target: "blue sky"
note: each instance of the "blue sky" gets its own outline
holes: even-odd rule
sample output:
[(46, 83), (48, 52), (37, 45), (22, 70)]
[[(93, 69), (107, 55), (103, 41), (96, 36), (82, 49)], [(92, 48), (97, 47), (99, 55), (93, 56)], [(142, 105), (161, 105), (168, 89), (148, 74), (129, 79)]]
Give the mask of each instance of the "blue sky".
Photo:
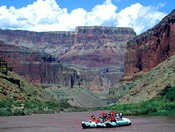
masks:
[[(120, 10), (129, 6), (136, 3), (140, 3), (145, 6), (151, 6), (149, 5), (156, 6), (160, 3), (165, 4), (165, 6), (158, 10), (168, 13), (167, 14), (171, 12), (174, 7), (175, 9), (175, 1), (173, 0), (112, 0), (113, 4), (115, 4), (118, 8)], [(67, 8), (70, 13), (73, 9), (79, 8), (83, 8), (88, 11), (89, 11), (96, 5), (103, 4), (104, 0), (56, 0), (56, 1), (60, 6), (62, 8)], [(5, 5), (9, 8), (11, 6), (15, 6), (13, 7), (19, 8), (24, 7), (30, 4), (33, 4), (34, 1), (38, 1), (36, 0), (0, 0), (0, 6)]]
[(18, 29), (36, 31), (65, 31), (74, 30), (76, 26), (101, 26), (124, 27), (131, 27), (139, 34), (145, 31), (153, 26), (159, 22), (162, 18), (168, 14), (175, 8), (175, 4), (174, 0), (114, 0), (0, 0), (0, 29)]

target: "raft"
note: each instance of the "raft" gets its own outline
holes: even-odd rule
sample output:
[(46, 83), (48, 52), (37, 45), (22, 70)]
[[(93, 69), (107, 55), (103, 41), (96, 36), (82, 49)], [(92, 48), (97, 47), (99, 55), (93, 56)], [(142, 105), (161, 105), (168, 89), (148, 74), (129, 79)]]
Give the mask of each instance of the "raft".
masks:
[(88, 128), (108, 128), (115, 127), (126, 126), (131, 125), (131, 121), (127, 118), (123, 118), (115, 122), (111, 122), (107, 121), (103, 123), (88, 122), (84, 122), (83, 120), (82, 124), (81, 122), (82, 126), (83, 129)]

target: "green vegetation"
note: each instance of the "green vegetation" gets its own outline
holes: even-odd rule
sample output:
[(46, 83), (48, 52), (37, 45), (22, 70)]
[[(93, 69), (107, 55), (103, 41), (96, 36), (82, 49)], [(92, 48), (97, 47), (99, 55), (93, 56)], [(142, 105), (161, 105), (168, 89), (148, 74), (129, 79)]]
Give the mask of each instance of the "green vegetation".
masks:
[(125, 115), (175, 115), (175, 87), (170, 87), (172, 88), (168, 88), (166, 92), (162, 96), (155, 98), (151, 100), (143, 101), (139, 103), (125, 104), (119, 105), (115, 105), (102, 108), (99, 109), (104, 110), (118, 111), (122, 112)]
[(11, 71), (11, 67), (4, 61), (2, 57), (0, 57), (0, 116), (22, 115), (35, 114), (53, 113), (66, 112), (85, 111), (86, 109), (75, 107), (74, 107), (68, 104), (66, 101), (60, 100), (55, 96), (53, 95), (57, 93), (56, 91), (48, 91), (48, 87), (44, 87), (27, 82), (24, 78)]
[(14, 100), (6, 100), (8, 99), (0, 101), (0, 116), (4, 116), (21, 115), (39, 114), (50, 114), (64, 112), (72, 112), (81, 111), (85, 111), (86, 109), (70, 106), (69, 104), (63, 101), (57, 102), (59, 101), (52, 101), (38, 102), (34, 101), (26, 102), (28, 101), (23, 102)]

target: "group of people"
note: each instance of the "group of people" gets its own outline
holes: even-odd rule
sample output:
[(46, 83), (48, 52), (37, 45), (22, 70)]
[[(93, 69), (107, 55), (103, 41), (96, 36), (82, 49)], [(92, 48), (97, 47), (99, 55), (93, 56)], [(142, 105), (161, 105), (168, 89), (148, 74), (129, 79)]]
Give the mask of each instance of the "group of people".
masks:
[(116, 114), (113, 110), (111, 113), (107, 114), (108, 113), (103, 113), (98, 117), (97, 118), (93, 115), (91, 116), (89, 122), (102, 123), (106, 121), (109, 121), (114, 122), (118, 120), (122, 119), (122, 113), (120, 112), (116, 112)]

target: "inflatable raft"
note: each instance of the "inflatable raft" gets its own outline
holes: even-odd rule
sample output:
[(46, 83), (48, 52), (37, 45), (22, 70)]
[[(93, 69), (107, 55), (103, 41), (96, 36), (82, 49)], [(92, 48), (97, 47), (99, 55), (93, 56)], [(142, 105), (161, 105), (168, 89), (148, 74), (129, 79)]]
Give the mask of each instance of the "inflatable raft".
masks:
[(83, 129), (88, 128), (108, 128), (113, 127), (126, 126), (131, 125), (131, 121), (130, 120), (126, 118), (123, 118), (115, 122), (111, 122), (107, 121), (103, 123), (88, 122), (84, 122), (83, 120), (82, 124), (81, 122), (82, 126)]

